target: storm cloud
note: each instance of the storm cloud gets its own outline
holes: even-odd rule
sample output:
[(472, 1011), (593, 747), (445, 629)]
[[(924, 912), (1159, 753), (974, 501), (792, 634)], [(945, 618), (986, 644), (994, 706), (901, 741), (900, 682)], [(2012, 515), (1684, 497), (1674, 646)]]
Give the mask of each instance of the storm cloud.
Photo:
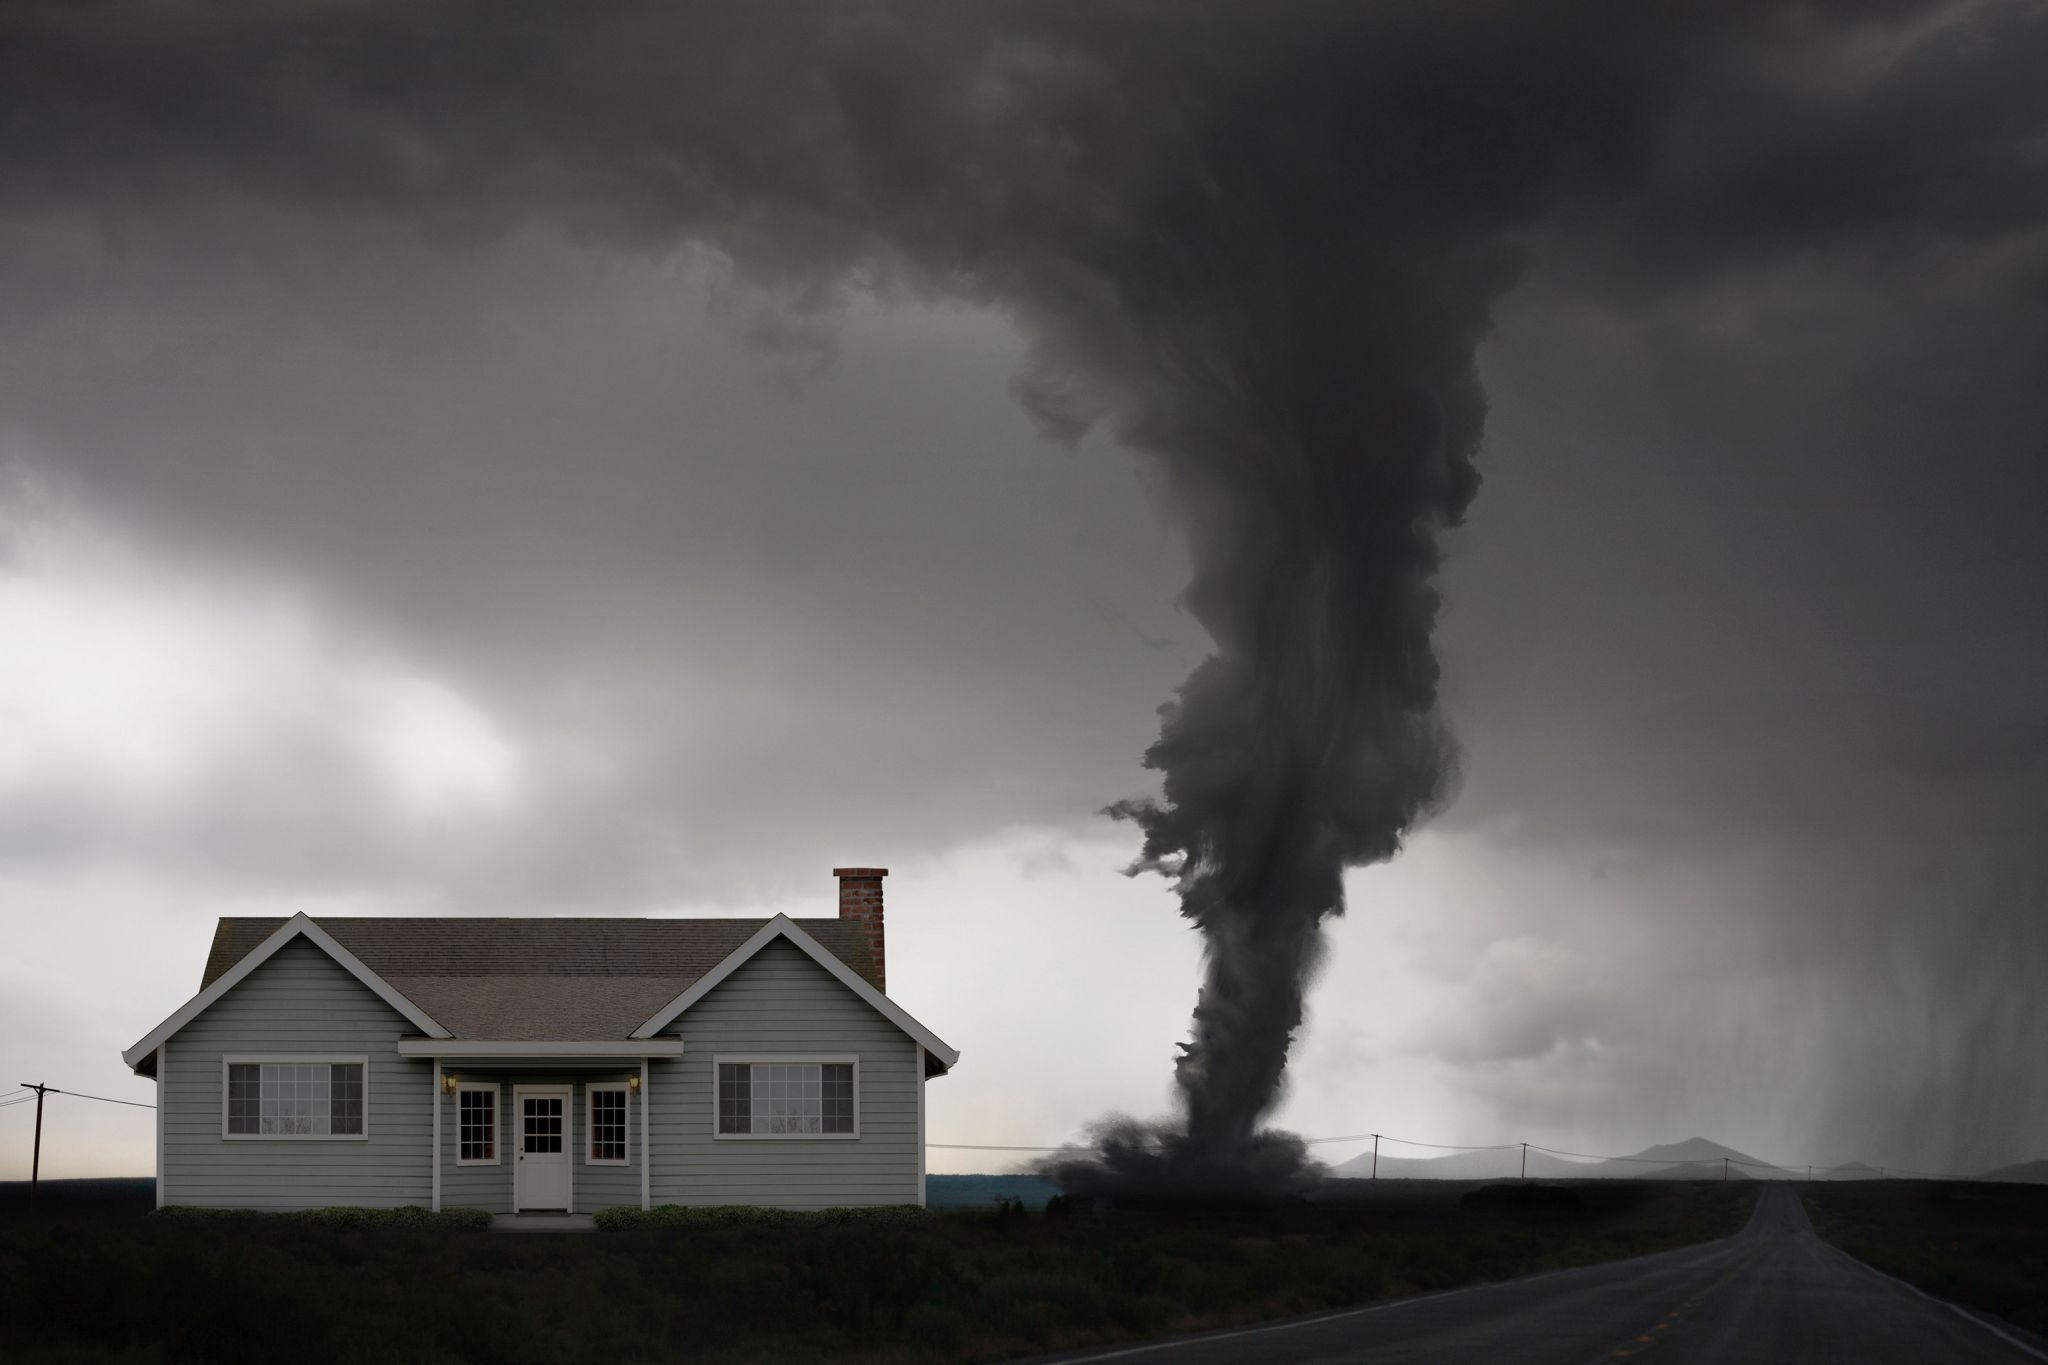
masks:
[[(352, 644), (353, 688), (130, 823), (91, 790), (52, 802), (66, 763), (10, 787), (7, 855), (44, 864), (111, 853), (265, 883), (596, 905), (783, 893), (820, 834), (931, 849), (1018, 823), (1070, 823), (1135, 785), (1132, 710), (1189, 662), (1141, 641), (1190, 634), (1163, 608), (1178, 553), (1152, 532), (1117, 543), (1142, 503), (1103, 445), (1129, 448), (1189, 549), (1186, 609), (1212, 650), (1165, 719), (1158, 802), (1127, 805), (1218, 951), (1193, 1041), (1244, 991), (1228, 964), (1271, 956), (1280, 980), (1219, 1123), (1240, 1143), (1271, 1105), (1344, 868), (1381, 860), (1454, 789), (1431, 641), (1441, 534), (1466, 514), (1491, 391), (1490, 479), (1512, 490), (1451, 543), (1444, 695), (1469, 749), (1449, 828), (1608, 858), (1739, 865), (1768, 902), (1712, 910), (1766, 962), (1842, 964), (1840, 1018), (1903, 971), (1935, 1007), (1968, 999), (1913, 1068), (2010, 1120), (2044, 1101), (2011, 1085), (2041, 879), (2022, 842), (2042, 807), (2037, 632), (2032, 387), (2047, 285), (2043, 10), (2031, 5), (1372, 6), (617, 6), (596, 23), (545, 6), (340, 4), (21, 8), (0, 19), (0, 167), (13, 455), (32, 481), (178, 546), (195, 582), (281, 574)], [(434, 696), (435, 677), (478, 698), (457, 786), (472, 823), (455, 839), (372, 800), (376, 746), (334, 746), (369, 696)], [(720, 323), (759, 348), (791, 415), (741, 440), (714, 425), (736, 362), (668, 320), (708, 290)], [(947, 375), (890, 366), (890, 319), (960, 308), (950, 363), (980, 386), (1011, 372), (1017, 410), (944, 408)], [(1425, 1050), (1465, 1067), (1540, 1056), (1542, 1009), (1477, 1000)], [(866, 425), (851, 439), (818, 416), (837, 336), (868, 337)], [(1008, 506), (981, 505), (1037, 430), (1085, 456)], [(1626, 1017), (1609, 982), (1574, 1004), (1548, 983), (1566, 1047)], [(546, 799), (486, 800), (492, 735)], [(1838, 1106), (1865, 1126), (1896, 1101), (1846, 1063)], [(590, 359), (531, 328), (592, 321)], [(724, 718), (710, 726), (667, 718), (663, 687)], [(1035, 596), (1005, 574), (1072, 576)], [(1972, 927), (1927, 929), (1933, 903)], [(1966, 901), (1943, 869), (1977, 866)]]

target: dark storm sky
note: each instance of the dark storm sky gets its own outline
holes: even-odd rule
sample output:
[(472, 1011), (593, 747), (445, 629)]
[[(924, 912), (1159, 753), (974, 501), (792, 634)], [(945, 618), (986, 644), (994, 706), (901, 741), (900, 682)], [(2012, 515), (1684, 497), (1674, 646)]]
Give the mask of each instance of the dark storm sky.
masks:
[[(1579, 6), (1243, 6), (675, 6), (332, 4), (14, 6), (0, 27), (0, 1059), (81, 1089), (129, 1086), (114, 1055), (190, 994), (215, 913), (824, 911), (835, 861), (890, 865), (892, 987), (967, 1058), (934, 1095), (935, 1140), (1055, 1142), (1106, 1107), (1156, 1110), (1193, 991), (1196, 949), (1163, 885), (1119, 877), (1137, 839), (1096, 812), (1154, 781), (1139, 765), (1163, 702), (1210, 644), (1177, 597), (1203, 550), (1170, 457), (1147, 447), (1101, 261), (1144, 240), (1154, 199), (1200, 179), (1218, 140), (1287, 116), (1295, 201), (1260, 206), (1273, 235), (1355, 203), (1359, 254), (1469, 239), (1501, 278), (1477, 362), (1489, 406), (1477, 501), (1448, 541), (1437, 649), (1463, 769), (1458, 797), (1392, 865), (1353, 873), (1279, 1119), (1313, 1135), (1379, 1129), (1450, 1142), (1522, 1138), (1605, 1152), (1702, 1132), (1770, 1158), (1973, 1169), (2048, 1152), (2046, 983), (2048, 470), (2048, 7), (2037, 3)], [(142, 1127), (77, 1144), (79, 1173), (147, 1165)], [(1327, 88), (1348, 124), (1269, 94)]]

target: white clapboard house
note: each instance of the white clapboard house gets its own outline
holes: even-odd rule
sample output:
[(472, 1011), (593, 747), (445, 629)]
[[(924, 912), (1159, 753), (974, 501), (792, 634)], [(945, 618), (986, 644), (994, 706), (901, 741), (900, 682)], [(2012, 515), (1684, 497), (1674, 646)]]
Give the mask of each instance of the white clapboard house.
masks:
[(126, 1063), (157, 1082), (158, 1204), (283, 1209), (354, 1205), (587, 1213), (610, 1206), (751, 1204), (803, 1208), (924, 1202), (925, 1081), (951, 1069), (959, 1054), (885, 994), (882, 868), (841, 868), (837, 919), (361, 918), (220, 919), (198, 994), (124, 1053)]

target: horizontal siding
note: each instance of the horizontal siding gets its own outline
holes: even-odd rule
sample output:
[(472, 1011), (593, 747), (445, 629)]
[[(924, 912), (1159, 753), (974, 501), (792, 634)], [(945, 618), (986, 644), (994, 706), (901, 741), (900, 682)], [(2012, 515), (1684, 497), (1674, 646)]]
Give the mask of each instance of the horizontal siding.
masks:
[[(458, 1166), (458, 1099), (452, 1094), (444, 1096), (442, 1120), (442, 1207), (474, 1207), (494, 1213), (511, 1213), (517, 1147), (513, 1101), (514, 1085), (569, 1085), (572, 1091), (570, 1128), (573, 1211), (582, 1214), (617, 1205), (639, 1207), (641, 1200), (641, 1149), (637, 1095), (628, 1099), (628, 1165), (590, 1165), (587, 1160), (587, 1085), (593, 1078), (591, 1071), (546, 1072), (526, 1069), (485, 1074), (472, 1065), (459, 1071), (465, 1081), (498, 1081), (498, 1164)], [(599, 1081), (617, 1081), (620, 1072), (594, 1077)]]
[[(652, 1201), (696, 1205), (739, 1203), (795, 1208), (914, 1203), (918, 1200), (917, 1044), (792, 944), (774, 940), (683, 1014), (669, 1031), (685, 1039), (685, 1056), (653, 1061), (648, 1086), (654, 1132)], [(859, 1055), (859, 1138), (716, 1140), (713, 1059), (717, 1054)]]
[[(426, 1205), (431, 1197), (432, 1063), (397, 1056), (396, 1039), (414, 1031), (409, 1022), (303, 937), (281, 949), (168, 1041), (168, 1075), (159, 1083), (164, 1125), (165, 1202), (223, 1207), (289, 1209), (341, 1204), (373, 1206)], [(363, 1054), (367, 1056), (367, 1139), (229, 1139), (222, 1137), (223, 1058), (231, 1054)]]

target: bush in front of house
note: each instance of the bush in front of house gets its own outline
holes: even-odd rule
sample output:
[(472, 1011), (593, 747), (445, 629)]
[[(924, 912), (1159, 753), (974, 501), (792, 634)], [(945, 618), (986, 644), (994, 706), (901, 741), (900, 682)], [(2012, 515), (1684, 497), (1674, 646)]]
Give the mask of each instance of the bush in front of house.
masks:
[(807, 1227), (846, 1225), (877, 1226), (901, 1226), (925, 1223), (933, 1216), (918, 1205), (887, 1205), (798, 1210), (742, 1205), (692, 1206), (665, 1204), (646, 1210), (623, 1206), (600, 1209), (593, 1216), (598, 1229), (608, 1231), (635, 1231), (667, 1227), (707, 1228), (776, 1226)]
[(301, 1211), (272, 1211), (248, 1209), (219, 1209), (172, 1205), (154, 1210), (147, 1217), (165, 1222), (202, 1224), (229, 1223), (235, 1220), (292, 1221), (319, 1226), (342, 1227), (396, 1227), (461, 1229), (482, 1229), (491, 1227), (492, 1215), (483, 1209), (452, 1208), (435, 1211), (416, 1205), (389, 1207), (337, 1206)]

